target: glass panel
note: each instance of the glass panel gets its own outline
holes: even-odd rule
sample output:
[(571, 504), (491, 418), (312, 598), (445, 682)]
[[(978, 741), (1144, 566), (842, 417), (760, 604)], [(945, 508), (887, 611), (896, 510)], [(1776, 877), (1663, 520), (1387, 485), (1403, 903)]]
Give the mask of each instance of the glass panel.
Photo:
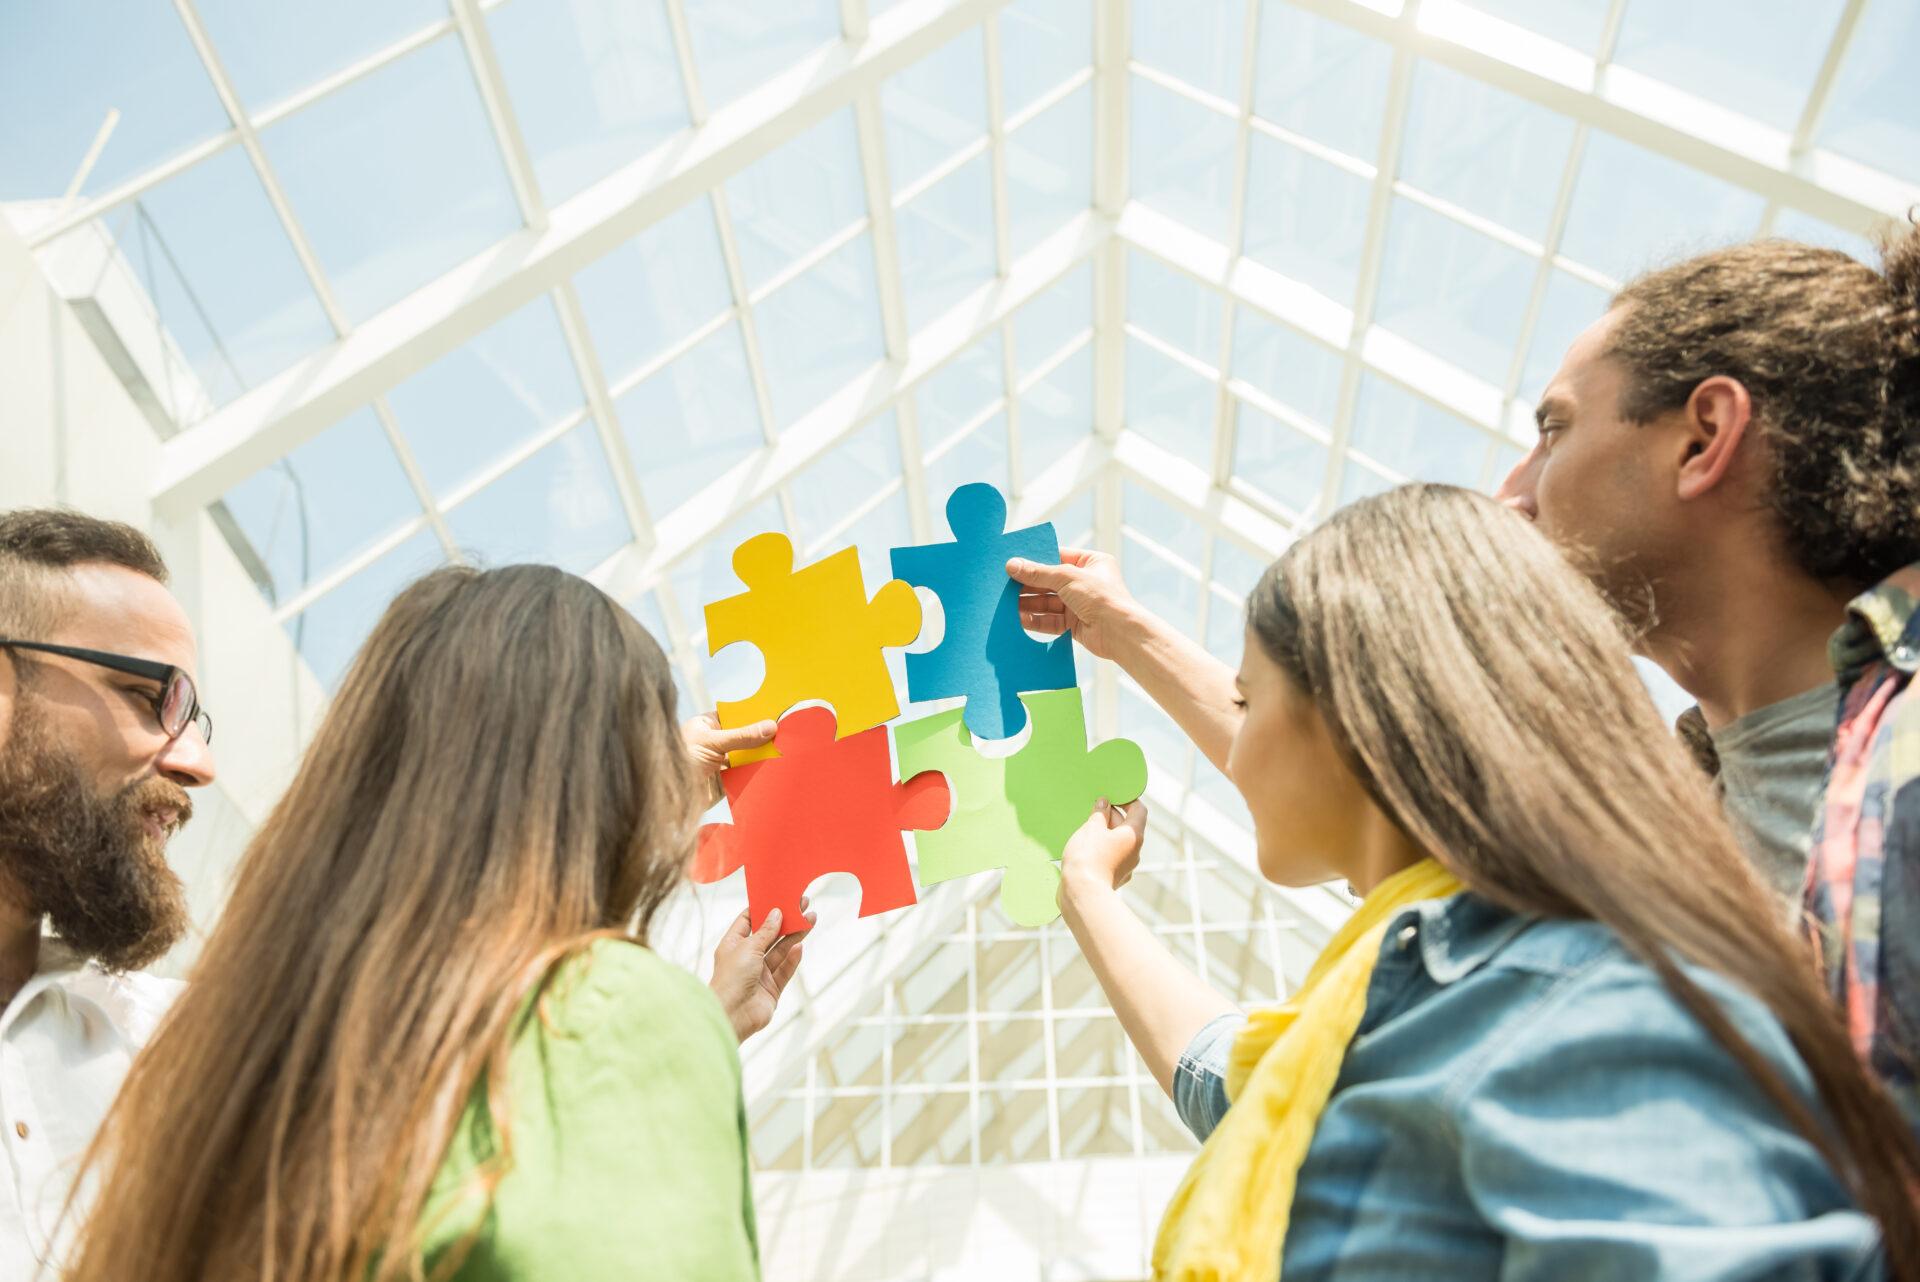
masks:
[(1466, 0), (1472, 7), (1591, 55), (1596, 51), (1604, 24), (1609, 0)]
[(1399, 175), (1413, 186), (1539, 241), (1546, 236), (1558, 183), (1574, 133), (1573, 121), (1445, 67), (1422, 60), (1416, 64)]
[(1537, 401), (1558, 369), (1566, 350), (1580, 333), (1605, 313), (1611, 298), (1609, 293), (1556, 268), (1551, 274), (1522, 375), (1519, 394), (1524, 400)]
[(584, 396), (550, 299), (541, 297), (391, 390), (388, 403), (432, 494), (441, 500), (520, 445), (582, 407)]
[(810, 547), (846, 518), (866, 497), (897, 481), (901, 472), (899, 428), (891, 412), (844, 440), (789, 484), (788, 492), (794, 517), (794, 533), (803, 545)]
[(865, 232), (758, 305), (755, 312), (763, 360), (777, 422), (783, 428), (884, 358), (871, 240)]
[(391, 601), (407, 584), (444, 562), (440, 543), (430, 530), (421, 530), (322, 597), (286, 625), (287, 633), (322, 687), (330, 693), (336, 689), (348, 665)]
[(1085, 335), (1092, 328), (1092, 277), (1090, 264), (1083, 264), (1025, 305), (1014, 318), (1016, 368), (1023, 374), (1032, 372), (1070, 343)]
[[(1164, 771), (1163, 778), (1184, 782), (1191, 744), (1170, 717), (1156, 705), (1123, 683), (1118, 692), (1118, 723), (1120, 736), (1140, 744), (1148, 760), (1150, 776)], [(1184, 632), (1192, 633), (1193, 619), (1169, 619)]]
[[(732, 555), (739, 545), (759, 533), (785, 530), (778, 503), (770, 497), (706, 539), (669, 570), (669, 585), (693, 635), (693, 651), (703, 657), (707, 654), (704, 611), (706, 604), (746, 590), (731, 566)], [(730, 696), (726, 688), (715, 689), (712, 661), (707, 663), (710, 697), (739, 697), (754, 690), (754, 681), (735, 688)], [(722, 652), (735, 658), (753, 647), (735, 645)]]
[(1920, 115), (1913, 110), (1912, 68), (1920, 65), (1920, 7), (1880, 2), (1866, 6), (1837, 79), (1818, 135), (1821, 146), (1913, 181), (1920, 181)]
[(1014, 0), (999, 15), (1003, 86), (1003, 108), (1009, 116), (1017, 114), (1091, 64), (1092, 25), (1090, 0)]
[(580, 575), (593, 569), (632, 537), (607, 459), (590, 423), (570, 431), (448, 513), (447, 522), (455, 543), (483, 563), (500, 564), (522, 561), (548, 562)]
[(1125, 371), (1128, 427), (1203, 469), (1211, 458), (1211, 442), (1216, 392), (1216, 383), (1198, 374), (1137, 339), (1128, 338)]
[(819, 48), (841, 38), (840, 14), (836, 0), (788, 0), (775, 6), (748, 0), (685, 0), (686, 20), (701, 85), (709, 110), (717, 109), (755, 88)]
[(705, 197), (690, 202), (577, 274), (575, 284), (605, 377), (616, 385), (693, 330), (728, 309), (732, 301), (711, 206)]
[(1122, 521), (1131, 530), (1185, 561), (1196, 573), (1205, 565), (1206, 531), (1202, 525), (1130, 481), (1123, 489)]
[(1132, 87), (1130, 114), (1132, 196), (1222, 244), (1228, 239), (1233, 179), (1233, 159), (1237, 129), (1234, 120), (1135, 76)]
[(1629, 0), (1621, 26), (1613, 61), (1791, 133), (1795, 127), (1846, 0), (1694, 0), (1682, 5), (1645, 0)]
[(1369, 162), (1375, 158), (1380, 144), (1392, 57), (1390, 47), (1331, 20), (1318, 17), (1279, 0), (1266, 0), (1261, 17), (1254, 100), (1255, 113), (1287, 130)]
[[(972, 1129), (969, 1092), (963, 1090), (934, 1093), (910, 1093), (897, 1096), (890, 1114), (894, 1129), (890, 1159), (896, 1166), (965, 1166), (970, 1158)], [(965, 1077), (966, 1036), (958, 1035), (962, 1061), (960, 1079)]]
[(1261, 212), (1246, 223), (1246, 254), (1348, 306), (1353, 302), (1371, 189), (1368, 181), (1313, 156), (1256, 132), (1251, 139), (1248, 206)]
[(737, 323), (731, 323), (619, 398), (616, 410), (648, 510), (657, 519), (681, 505), (766, 441)]
[(1079, 89), (1008, 136), (1006, 170), (1012, 256), (1016, 259), (1032, 251), (1041, 240), (1090, 207), (1093, 140), (1092, 88)]
[(1220, 358), (1223, 299), (1217, 292), (1146, 253), (1135, 251), (1128, 253), (1127, 309), (1129, 321), (1210, 365), (1217, 366)]
[(95, 196), (229, 127), (228, 120), (185, 31), (171, 5), (0, 4), (0, 200), (52, 198), (64, 194), (112, 108), (122, 115), (81, 193)]
[(1776, 217), (1773, 229), (1774, 235), (1806, 243), (1837, 249), (1868, 265), (1878, 267), (1880, 260), (1879, 252), (1875, 245), (1865, 237), (1852, 233), (1797, 210), (1783, 208)]
[(1331, 427), (1336, 416), (1342, 368), (1341, 356), (1317, 342), (1244, 306), (1236, 311), (1232, 375), (1254, 385), (1282, 404), (1325, 427)]
[(1515, 353), (1537, 269), (1536, 259), (1403, 198), (1394, 198), (1375, 317), (1376, 322), (1496, 387), (1503, 387)]
[(988, 129), (982, 29), (974, 26), (884, 83), (880, 92), (890, 181), (896, 193), (908, 187), (967, 147), (984, 137)]
[(1749, 237), (1756, 228), (1764, 205), (1764, 197), (1595, 130), (1589, 137), (1563, 239), (1562, 252), (1574, 260), (1623, 280), (1649, 267), (1714, 245)]
[(449, 36), (344, 88), (262, 132), (262, 142), (347, 315), (357, 321), (366, 318), (522, 226), (468, 62), (457, 39)]
[(918, 332), (994, 277), (996, 271), (990, 157), (983, 153), (900, 208), (895, 216), (909, 327)]
[(445, 4), (436, 0), (339, 0), (326, 4), (263, 5), (245, 0), (197, 0), (196, 10), (242, 103), (253, 112), (273, 104), (449, 16)]
[(226, 493), (224, 503), (268, 571), (273, 586), (268, 601), (283, 602), (421, 513), (418, 502), (373, 411), (367, 407), (338, 422)]
[(1038, 476), (1091, 434), (1093, 426), (1093, 355), (1091, 343), (1074, 354), (1023, 394), (1020, 401), (1020, 449), (1023, 485), (1030, 485)]
[[(894, 494), (885, 499), (836, 537), (833, 548), (853, 545), (857, 548), (865, 584), (870, 594), (892, 578), (890, 549), (915, 543), (904, 487), (900, 487)], [(898, 650), (888, 650), (889, 661), (901, 665), (894, 672), (896, 689), (905, 690), (904, 665)]]
[(750, 289), (755, 289), (805, 255), (867, 216), (854, 118), (849, 107), (762, 158), (726, 182), (725, 190), (737, 240), (742, 269)]
[[(147, 193), (132, 210), (111, 216), (115, 239), (152, 300), (159, 322), (188, 361), (212, 404), (223, 404), (333, 339), (334, 334), (244, 152), (236, 148), (199, 163)], [(184, 394), (170, 399), (184, 408), (197, 399)]]
[(557, 203), (651, 149), (690, 122), (664, 7), (654, 3), (632, 5), (610, 0), (510, 0), (487, 15), (496, 54), (546, 202)]
[[(1121, 540), (1123, 573), (1129, 589), (1145, 608), (1190, 636), (1198, 634), (1200, 590), (1199, 580), (1129, 535)], [(1185, 759), (1182, 755), (1159, 758), (1170, 766), (1178, 767)]]
[[(1213, 550), (1212, 577), (1214, 582), (1238, 598), (1244, 598), (1251, 593), (1262, 576), (1276, 558), (1274, 554), (1258, 554), (1244, 550), (1237, 544), (1223, 537), (1216, 537)], [(1231, 610), (1237, 614), (1238, 605), (1234, 603)]]
[(1343, 470), (1337, 507), (1343, 507), (1359, 499), (1376, 495), (1394, 487), (1395, 482), (1371, 470), (1361, 460), (1350, 454)]
[(1054, 513), (1052, 517), (1062, 548), (1074, 547), (1085, 548), (1092, 546), (1094, 517), (1092, 488), (1082, 489), (1079, 496)]
[(1005, 416), (996, 414), (976, 429), (963, 435), (951, 443), (936, 447), (940, 452), (925, 465), (925, 481), (935, 527), (946, 537), (945, 505), (952, 492), (963, 485), (978, 482), (991, 483), (1005, 492), (1011, 487), (1007, 459)]
[(1411, 479), (1478, 487), (1490, 444), (1489, 436), (1409, 392), (1372, 374), (1362, 374), (1350, 443), (1353, 449)]
[(1248, 405), (1236, 401), (1237, 427), (1234, 455), (1234, 476), (1259, 489), (1298, 515), (1309, 515), (1319, 497), (1327, 466), (1327, 447)]
[(1245, 6), (1232, 0), (1132, 0), (1131, 38), (1135, 59), (1231, 103), (1239, 103)]
[(926, 378), (916, 394), (922, 440), (937, 444), (951, 436), (1005, 395), (1000, 332), (994, 331)]
[(980, 1093), (979, 1150), (982, 1165), (1043, 1161), (1049, 1158), (1049, 1137), (1047, 1095), (1046, 1089), (1018, 1090), (983, 1086)]

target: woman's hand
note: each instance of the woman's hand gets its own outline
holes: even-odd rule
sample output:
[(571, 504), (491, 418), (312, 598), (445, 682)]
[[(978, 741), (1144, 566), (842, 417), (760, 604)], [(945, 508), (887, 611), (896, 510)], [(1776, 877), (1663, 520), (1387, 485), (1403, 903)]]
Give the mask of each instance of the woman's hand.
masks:
[(1041, 634), (1056, 635), (1070, 631), (1076, 640), (1097, 658), (1114, 658), (1114, 643), (1135, 626), (1129, 617), (1137, 607), (1123, 580), (1117, 559), (1109, 554), (1081, 549), (1061, 549), (1062, 562), (1054, 566), (1015, 557), (1007, 563), (1007, 573), (1024, 588), (1019, 601), (1022, 626)]
[(807, 928), (781, 938), (780, 909), (772, 910), (758, 932), (751, 930), (749, 912), (743, 911), (724, 934), (715, 950), (712, 979), (708, 982), (724, 1008), (738, 1040), (742, 1043), (770, 1023), (781, 994), (800, 964), (804, 934), (814, 923), (814, 914), (807, 912), (808, 900), (804, 895), (800, 901)]
[(716, 713), (706, 712), (681, 723), (682, 736), (706, 789), (706, 801), (709, 806), (718, 802), (721, 796), (719, 775), (727, 767), (728, 753), (762, 747), (773, 739), (776, 727), (773, 720), (762, 721), (750, 726), (733, 729), (721, 729)]
[(1148, 807), (1142, 799), (1125, 806), (1111, 806), (1102, 798), (1087, 821), (1070, 838), (1062, 854), (1059, 901), (1063, 911), (1070, 915), (1095, 896), (1109, 894), (1127, 882), (1138, 864), (1148, 817)]

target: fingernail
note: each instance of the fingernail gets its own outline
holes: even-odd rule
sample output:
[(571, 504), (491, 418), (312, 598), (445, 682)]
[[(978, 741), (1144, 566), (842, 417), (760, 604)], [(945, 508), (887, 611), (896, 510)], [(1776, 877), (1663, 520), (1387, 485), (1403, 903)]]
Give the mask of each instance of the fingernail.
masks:
[(765, 924), (777, 927), (781, 924), (781, 910), (777, 908), (773, 908), (769, 913)]

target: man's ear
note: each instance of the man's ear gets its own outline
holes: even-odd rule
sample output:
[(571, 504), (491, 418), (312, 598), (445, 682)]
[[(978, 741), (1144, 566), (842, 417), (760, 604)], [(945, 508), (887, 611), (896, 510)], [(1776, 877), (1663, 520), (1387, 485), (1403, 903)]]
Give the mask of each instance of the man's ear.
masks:
[(1721, 484), (1731, 470), (1751, 421), (1752, 407), (1750, 395), (1742, 383), (1726, 375), (1716, 375), (1697, 384), (1683, 409), (1685, 454), (1681, 461), (1676, 493), (1682, 501), (1702, 497)]

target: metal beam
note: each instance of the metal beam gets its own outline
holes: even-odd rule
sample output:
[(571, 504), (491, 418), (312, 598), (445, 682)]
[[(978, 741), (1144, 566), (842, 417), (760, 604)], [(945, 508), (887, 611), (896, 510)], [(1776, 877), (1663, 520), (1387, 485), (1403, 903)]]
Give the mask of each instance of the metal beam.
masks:
[(162, 454), (154, 491), (156, 506), (166, 516), (197, 508), (419, 368), (446, 353), (640, 232), (652, 223), (850, 103), (867, 89), (995, 11), (1005, 0), (908, 0), (859, 46), (842, 43), (813, 55), (752, 93), (553, 209), (546, 229), (525, 228), (395, 304), (342, 338), (253, 390), (169, 443)]

